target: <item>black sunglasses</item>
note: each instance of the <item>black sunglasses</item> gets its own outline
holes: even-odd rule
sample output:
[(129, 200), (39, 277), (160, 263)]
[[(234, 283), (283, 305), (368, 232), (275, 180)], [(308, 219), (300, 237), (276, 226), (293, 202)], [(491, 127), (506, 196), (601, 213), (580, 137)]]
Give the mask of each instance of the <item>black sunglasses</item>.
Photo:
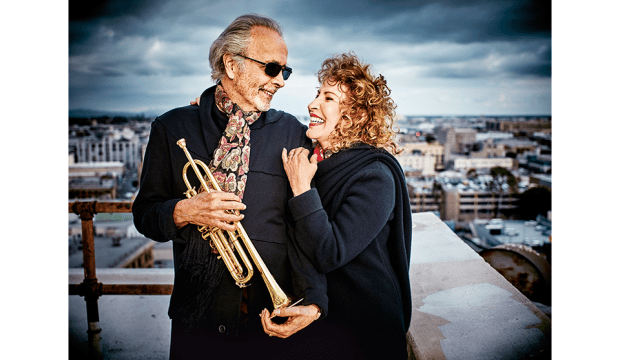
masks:
[(240, 54), (234, 54), (243, 58), (251, 60), (265, 66), (265, 73), (272, 77), (277, 77), (281, 70), (282, 74), (284, 80), (287, 80), (290, 76), (292, 72), (291, 67), (283, 66), (275, 62), (266, 63), (250, 58)]

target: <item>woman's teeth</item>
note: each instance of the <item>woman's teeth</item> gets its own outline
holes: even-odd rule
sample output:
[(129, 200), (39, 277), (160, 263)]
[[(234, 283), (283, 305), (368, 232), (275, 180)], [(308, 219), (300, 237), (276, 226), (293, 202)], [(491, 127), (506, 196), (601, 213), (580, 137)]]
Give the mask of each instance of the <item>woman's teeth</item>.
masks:
[(310, 118), (310, 123), (316, 124), (320, 124), (324, 123), (324, 120), (320, 118), (316, 117), (315, 118), (314, 116)]

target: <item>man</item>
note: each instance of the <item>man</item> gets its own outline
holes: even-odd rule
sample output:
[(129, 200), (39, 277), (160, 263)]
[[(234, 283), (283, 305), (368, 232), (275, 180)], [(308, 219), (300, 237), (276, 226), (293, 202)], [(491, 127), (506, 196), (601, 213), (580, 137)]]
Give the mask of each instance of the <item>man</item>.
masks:
[[(240, 221), (277, 283), (290, 295), (305, 298), (301, 305), (287, 310), (288, 321), (292, 333), (306, 326), (323, 314), (327, 307), (324, 283), (303, 255), (292, 246), (293, 231), (286, 203), (292, 195), (282, 163), (281, 154), (283, 148), (310, 147), (310, 140), (305, 137), (306, 128), (291, 115), (270, 109), (271, 100), (293, 71), (287, 65), (287, 49), (279, 25), (271, 19), (256, 15), (244, 15), (233, 21), (212, 44), (209, 56), (213, 78), (218, 84), (202, 92), (199, 106), (188, 106), (172, 110), (158, 117), (153, 123), (145, 156), (139, 192), (133, 206), (134, 221), (137, 229), (146, 236), (160, 242), (173, 241), (175, 280), (168, 313), (172, 320), (171, 359), (200, 358), (221, 355), (231, 358), (267, 358), (267, 354), (276, 355), (297, 340), (282, 340), (269, 336), (263, 330), (259, 314), (265, 309), (273, 309), (271, 298), (259, 273), (255, 272), (250, 286), (241, 291), (207, 241), (202, 239), (197, 226), (217, 227), (224, 230), (235, 230), (234, 222)], [(223, 192), (202, 192), (192, 198), (185, 198), (184, 193), (187, 189), (181, 172), (188, 159), (176, 142), (185, 137), (188, 150), (194, 159), (208, 164)], [(190, 167), (187, 178), (198, 183)], [(239, 211), (239, 215), (227, 213), (227, 209)]]

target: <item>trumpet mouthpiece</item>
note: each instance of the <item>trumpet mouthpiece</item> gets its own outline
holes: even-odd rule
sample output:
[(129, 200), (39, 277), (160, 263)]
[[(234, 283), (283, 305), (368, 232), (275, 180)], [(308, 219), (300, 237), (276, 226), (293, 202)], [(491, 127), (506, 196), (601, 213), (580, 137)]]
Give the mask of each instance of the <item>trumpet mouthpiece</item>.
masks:
[(186, 147), (186, 142), (184, 138), (181, 139), (177, 141), (177, 145), (183, 148)]

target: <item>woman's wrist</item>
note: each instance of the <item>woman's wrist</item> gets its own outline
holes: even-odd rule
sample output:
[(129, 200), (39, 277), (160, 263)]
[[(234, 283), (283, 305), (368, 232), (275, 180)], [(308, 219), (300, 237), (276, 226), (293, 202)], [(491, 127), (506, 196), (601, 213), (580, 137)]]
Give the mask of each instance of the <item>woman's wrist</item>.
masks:
[(293, 194), (294, 196), (298, 196), (312, 189), (311, 188), (310, 186), (304, 186), (302, 187), (298, 187), (292, 188)]

